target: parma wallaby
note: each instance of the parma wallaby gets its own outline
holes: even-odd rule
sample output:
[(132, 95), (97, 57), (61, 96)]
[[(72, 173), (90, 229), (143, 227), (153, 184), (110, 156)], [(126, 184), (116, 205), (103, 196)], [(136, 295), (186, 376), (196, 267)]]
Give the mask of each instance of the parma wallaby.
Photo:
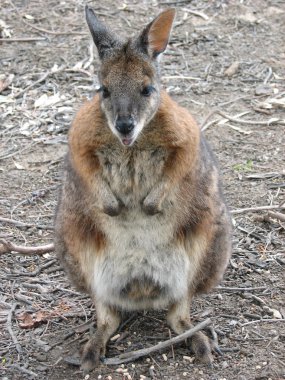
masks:
[[(74, 283), (82, 290), (89, 292), (95, 304), (97, 319), (97, 331), (84, 348), (82, 362), (83, 370), (92, 370), (98, 363), (100, 357), (105, 355), (106, 345), (110, 337), (119, 328), (121, 311), (168, 308), (167, 320), (174, 332), (180, 334), (191, 327), (190, 308), (192, 298), (200, 292), (207, 292), (219, 283), (227, 266), (231, 250), (231, 221), (222, 196), (218, 171), (215, 160), (196, 123), (190, 113), (173, 101), (161, 87), (159, 72), (159, 58), (166, 48), (175, 15), (174, 8), (164, 11), (143, 29), (137, 36), (126, 41), (120, 39), (98, 19), (91, 8), (86, 7), (87, 22), (98, 51), (101, 64), (99, 70), (100, 89), (93, 99), (85, 103), (77, 114), (69, 132), (69, 147), (62, 189), (56, 217), (56, 249), (59, 257)], [(191, 348), (199, 360), (209, 364), (212, 360), (211, 344), (203, 332), (197, 332), (191, 340)]]

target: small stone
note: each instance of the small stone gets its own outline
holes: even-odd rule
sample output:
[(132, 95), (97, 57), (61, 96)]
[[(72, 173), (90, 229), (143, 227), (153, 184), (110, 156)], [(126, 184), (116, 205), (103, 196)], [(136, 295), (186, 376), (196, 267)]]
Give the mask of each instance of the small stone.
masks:
[(140, 378), (141, 380), (146, 379), (146, 376), (142, 375), (140, 375)]
[(267, 365), (267, 362), (263, 362), (262, 365), (265, 366)]
[(89, 380), (90, 376), (88, 373), (84, 378), (84, 380)]
[(203, 370), (199, 370), (198, 373), (201, 375), (203, 375)]
[(272, 94), (272, 87), (271, 87), (267, 85), (261, 84), (262, 85), (258, 85), (255, 89), (255, 95), (268, 95)]
[(98, 375), (98, 379), (102, 379), (102, 375)]
[(120, 334), (117, 334), (111, 338), (110, 341), (116, 341), (120, 336)]
[(150, 358), (146, 358), (146, 362), (150, 362), (151, 359)]
[(165, 354), (163, 354), (162, 357), (165, 362), (168, 360), (167, 355)]
[(228, 365), (227, 361), (223, 361), (222, 364), (222, 368), (224, 369), (228, 367)]
[(261, 369), (261, 367), (262, 366), (258, 365), (254, 368), (259, 369)]
[(183, 372), (183, 376), (186, 377), (187, 376), (187, 372)]
[(132, 364), (131, 367), (134, 368), (136, 367), (135, 364)]
[(187, 356), (183, 356), (183, 359), (191, 363), (193, 363), (194, 359), (194, 357)]
[(238, 69), (239, 69), (240, 63), (237, 61), (234, 62), (225, 70), (224, 75), (230, 77), (237, 73)]

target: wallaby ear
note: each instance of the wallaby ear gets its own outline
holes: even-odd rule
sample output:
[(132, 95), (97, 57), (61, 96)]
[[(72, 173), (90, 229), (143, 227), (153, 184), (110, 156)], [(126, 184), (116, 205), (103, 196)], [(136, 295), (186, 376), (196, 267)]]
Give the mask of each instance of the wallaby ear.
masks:
[(161, 13), (149, 24), (145, 28), (139, 37), (139, 44), (142, 49), (146, 52), (153, 58), (156, 58), (160, 54), (164, 52), (167, 46), (169, 39), (172, 27), (173, 22), (175, 17), (175, 8), (171, 8), (166, 10)]
[(95, 14), (92, 8), (91, 8), (86, 5), (85, 8), (86, 20), (92, 36), (95, 44), (98, 50), (99, 56), (101, 60), (105, 58), (110, 54), (115, 47), (119, 46), (119, 40), (115, 36), (98, 18)]

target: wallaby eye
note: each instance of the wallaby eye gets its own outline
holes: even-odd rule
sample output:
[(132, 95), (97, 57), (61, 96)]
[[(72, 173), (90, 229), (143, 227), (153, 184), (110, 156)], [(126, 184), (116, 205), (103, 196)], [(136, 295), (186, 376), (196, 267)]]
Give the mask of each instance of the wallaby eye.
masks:
[(141, 92), (142, 95), (146, 97), (148, 97), (152, 94), (151, 93), (155, 91), (155, 88), (153, 86), (149, 85), (145, 87), (144, 87)]
[(104, 98), (108, 98), (110, 95), (110, 93), (108, 89), (104, 86), (102, 86), (101, 88), (100, 86), (99, 92), (103, 93), (102, 94), (103, 99)]

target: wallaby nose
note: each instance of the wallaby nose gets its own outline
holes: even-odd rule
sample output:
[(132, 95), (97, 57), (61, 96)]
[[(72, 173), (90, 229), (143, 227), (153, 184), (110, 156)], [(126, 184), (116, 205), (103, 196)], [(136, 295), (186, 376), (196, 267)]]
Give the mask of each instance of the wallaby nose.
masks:
[(132, 117), (118, 117), (116, 121), (115, 127), (121, 134), (126, 135), (128, 134), (133, 130), (134, 126), (134, 121)]

